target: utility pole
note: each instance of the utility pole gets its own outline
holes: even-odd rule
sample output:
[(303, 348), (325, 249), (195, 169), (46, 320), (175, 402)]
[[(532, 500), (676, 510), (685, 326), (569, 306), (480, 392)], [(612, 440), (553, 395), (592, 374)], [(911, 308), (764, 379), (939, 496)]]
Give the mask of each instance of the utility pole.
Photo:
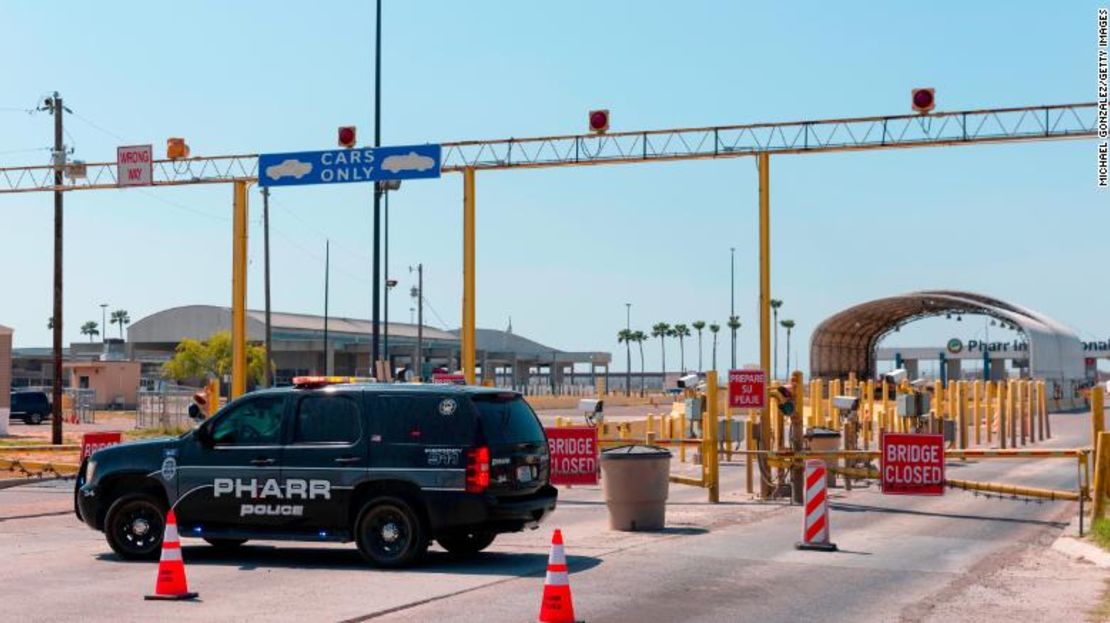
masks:
[[(416, 354), (414, 358), (414, 369), (413, 374), (414, 380), (423, 381), (423, 270), (423, 265), (421, 263), (417, 265), (416, 270), (418, 277), (418, 285), (414, 290), (417, 301), (417, 335)], [(412, 269), (410, 266), (410, 274)]]
[(63, 143), (63, 101), (58, 92), (54, 92), (52, 97), (43, 102), (54, 118), (54, 146), (52, 154), (52, 161), (54, 169), (54, 260), (53, 287), (53, 374), (52, 397), (52, 444), (59, 445), (63, 443), (62, 424), (62, 384), (63, 274), (63, 193), (60, 189), (63, 184), (63, 171), (66, 158), (65, 147)]
[[(380, 231), (381, 213), (381, 192), (375, 184), (373, 216), (373, 255), (374, 269), (373, 273), (372, 316), (371, 376), (376, 376), (376, 367), (381, 355), (380, 344), (380, 327), (381, 269)], [(380, 124), (381, 100), (381, 0), (376, 1), (376, 41), (375, 64), (375, 112), (374, 123), (375, 131), (374, 146), (379, 148), (381, 131)]]
[[(385, 280), (383, 315), (383, 351), (386, 362), (390, 362), (389, 339), (389, 296), (391, 287), (391, 283), (389, 275), (389, 193), (386, 191), (384, 199), (384, 252), (383, 269)], [(392, 364), (388, 364), (389, 374), (388, 380), (392, 380)]]
[[(730, 247), (730, 320), (736, 317), (735, 310), (735, 247)], [(731, 331), (731, 369), (737, 369), (736, 331), (734, 327)]]
[(265, 354), (266, 368), (264, 376), (265, 387), (272, 387), (274, 383), (273, 374), (272, 345), (270, 260), (269, 229), (269, 187), (263, 187), (261, 191), (263, 196), (264, 254), (264, 287), (265, 309)]
[(330, 266), (330, 239), (326, 239), (325, 266), (324, 301), (323, 345), (324, 359), (324, 374), (328, 375), (332, 374), (329, 355), (329, 288)]

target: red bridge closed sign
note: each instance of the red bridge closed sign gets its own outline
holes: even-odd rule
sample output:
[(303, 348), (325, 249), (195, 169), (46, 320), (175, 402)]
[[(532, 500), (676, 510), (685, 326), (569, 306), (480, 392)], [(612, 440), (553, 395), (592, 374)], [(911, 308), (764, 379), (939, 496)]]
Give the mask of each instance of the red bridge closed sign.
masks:
[(559, 427), (545, 429), (548, 439), (551, 470), (551, 483), (556, 485), (563, 484), (598, 484), (598, 436), (597, 429), (592, 427)]
[(881, 444), (881, 471), (882, 493), (887, 494), (918, 495), (940, 495), (944, 494), (945, 473), (944, 440), (942, 435), (932, 434), (883, 433)]

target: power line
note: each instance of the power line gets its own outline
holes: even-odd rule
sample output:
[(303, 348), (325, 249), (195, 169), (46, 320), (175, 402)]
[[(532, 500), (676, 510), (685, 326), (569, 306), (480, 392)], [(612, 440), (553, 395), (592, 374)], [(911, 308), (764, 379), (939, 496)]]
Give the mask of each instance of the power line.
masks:
[(118, 134), (99, 125), (82, 115), (71, 110), (69, 110), (70, 114), (97, 130), (118, 140), (121, 142), (126, 143), (128, 139), (124, 138)]

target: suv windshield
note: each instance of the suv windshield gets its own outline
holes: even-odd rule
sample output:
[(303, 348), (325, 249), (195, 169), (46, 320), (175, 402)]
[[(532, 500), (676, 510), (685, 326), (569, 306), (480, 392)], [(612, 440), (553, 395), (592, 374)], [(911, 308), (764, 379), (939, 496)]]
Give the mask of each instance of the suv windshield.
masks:
[(508, 393), (502, 394), (475, 394), (472, 399), (480, 415), (483, 431), (488, 442), (492, 445), (532, 442), (543, 442), (545, 436), (539, 421), (530, 407), (519, 395)]

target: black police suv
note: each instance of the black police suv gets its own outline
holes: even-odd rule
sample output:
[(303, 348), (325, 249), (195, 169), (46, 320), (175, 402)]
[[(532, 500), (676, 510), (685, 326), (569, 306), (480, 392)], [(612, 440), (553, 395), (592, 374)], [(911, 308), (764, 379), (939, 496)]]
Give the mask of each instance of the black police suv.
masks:
[(473, 555), (490, 545), (497, 534), (536, 526), (555, 509), (557, 492), (549, 483), (549, 456), (545, 434), (538, 418), (519, 394), (490, 388), (442, 385), (332, 384), (327, 378), (296, 379), (295, 386), (254, 392), (231, 402), (208, 420), (178, 438), (129, 443), (99, 450), (81, 465), (75, 492), (76, 515), (92, 528), (103, 531), (112, 549), (124, 559), (151, 559), (159, 555), (166, 511), (173, 505), (182, 537), (201, 537), (214, 546), (232, 548), (252, 539), (356, 542), (362, 555), (378, 567), (401, 567), (419, 560), (433, 539), (452, 554)]

